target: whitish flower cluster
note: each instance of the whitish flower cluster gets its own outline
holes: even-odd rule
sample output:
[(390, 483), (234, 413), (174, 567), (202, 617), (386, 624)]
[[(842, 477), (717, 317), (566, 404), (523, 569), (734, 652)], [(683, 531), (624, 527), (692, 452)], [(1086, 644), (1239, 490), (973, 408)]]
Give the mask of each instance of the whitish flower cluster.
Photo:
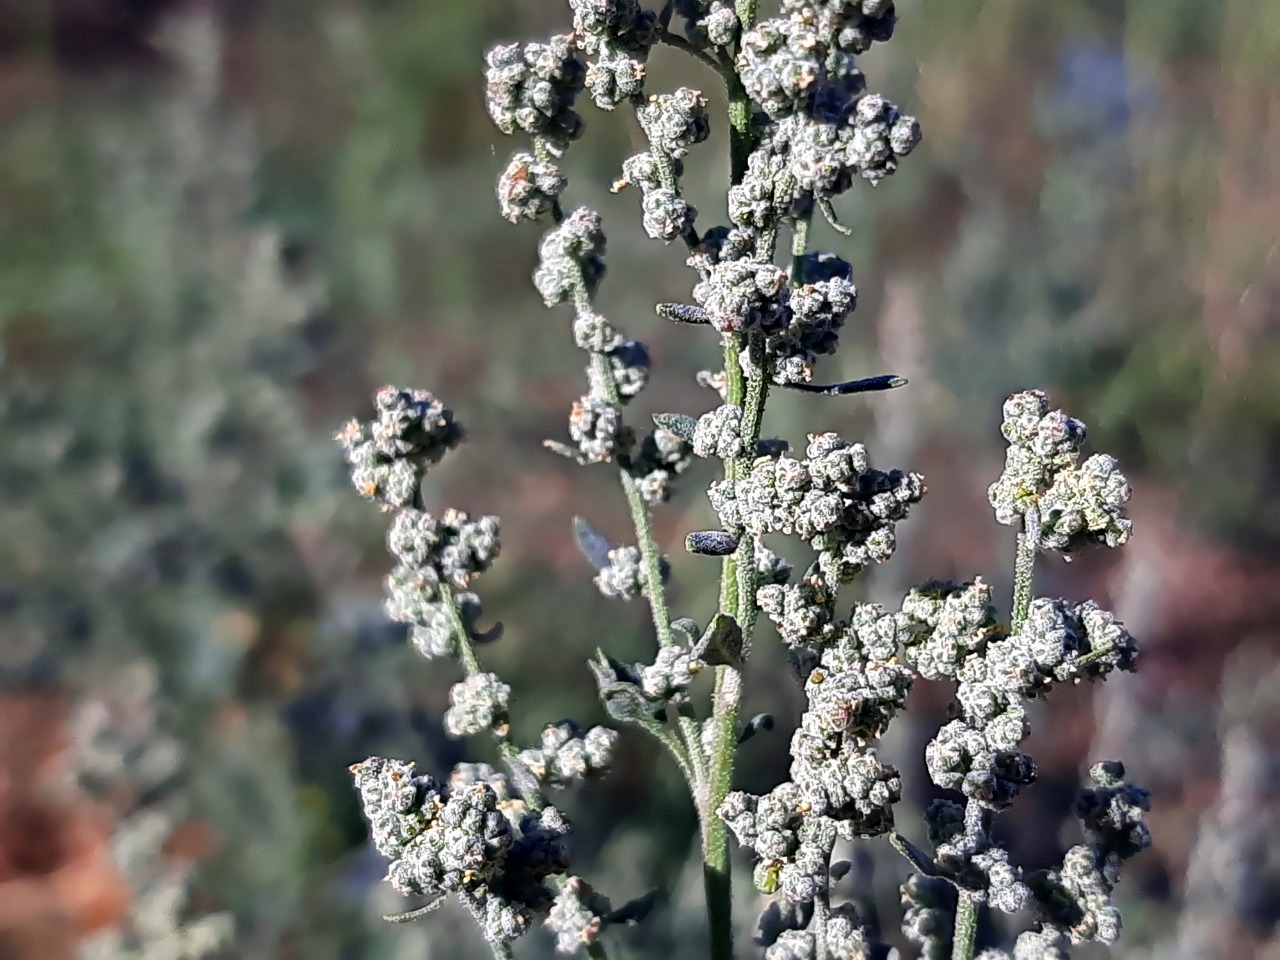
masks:
[(413, 645), (427, 658), (457, 656), (460, 629), (472, 640), (493, 639), (479, 632), (476, 624), (482, 612), (478, 597), (465, 589), (490, 566), (500, 550), (498, 518), (490, 516), (473, 519), (461, 511), (447, 509), (439, 518), (418, 508), (421, 481), (426, 469), (461, 441), (462, 430), (451, 413), (430, 392), (388, 386), (375, 395), (375, 419), (367, 424), (352, 420), (337, 437), (346, 454), (353, 483), (362, 494), (395, 512), (387, 536), (388, 550), (397, 562), (386, 581), (386, 612), (392, 620), (412, 625)]
[(573, 12), (575, 36), (579, 38), (584, 50), (595, 58), (588, 67), (586, 85), (597, 107), (607, 110), (642, 94), (645, 74), (645, 64), (651, 48), (657, 41), (657, 14), (642, 9), (638, 0), (569, 0)]
[[(593, 582), (604, 596), (624, 600), (630, 600), (649, 593), (649, 571), (648, 564), (641, 550), (633, 545), (614, 547), (588, 522), (579, 517), (574, 526), (580, 549), (597, 571)], [(664, 584), (670, 572), (669, 562), (664, 558), (659, 558), (659, 573)]]
[(547, 43), (506, 44), (493, 47), (486, 56), (485, 91), (487, 109), (496, 126), (504, 133), (513, 134), (517, 129), (557, 146), (563, 146), (581, 135), (582, 119), (573, 108), (577, 94), (583, 89), (587, 76), (587, 68), (580, 56), (573, 35), (552, 37)]
[(643, 225), (649, 237), (669, 241), (682, 237), (691, 248), (699, 239), (693, 225), (698, 211), (681, 196), (679, 179), (683, 172), (682, 160), (692, 146), (707, 139), (710, 129), (705, 98), (696, 90), (681, 88), (673, 93), (653, 96), (635, 112), (650, 145), (649, 150), (628, 158), (623, 164), (623, 177), (614, 183), (615, 192), (632, 183), (641, 189)]
[(674, 11), (683, 21), (685, 36), (697, 49), (727, 49), (740, 34), (741, 25), (731, 0), (675, 0)]
[(532, 772), (541, 783), (548, 787), (564, 787), (607, 769), (618, 736), (617, 732), (606, 727), (596, 726), (585, 732), (574, 722), (567, 719), (544, 727), (539, 745), (519, 753), (519, 761)]
[(555, 163), (539, 161), (529, 152), (517, 152), (500, 177), (497, 192), (501, 215), (513, 223), (523, 220), (536, 222), (553, 213), (557, 207), (559, 197), (567, 185), (566, 177)]
[(1083, 828), (1084, 842), (1067, 850), (1060, 868), (1033, 872), (1026, 877), (1027, 899), (1035, 914), (1036, 928), (1019, 936), (1011, 954), (992, 949), (980, 955), (985, 960), (1066, 960), (1068, 945), (1092, 941), (1110, 945), (1117, 941), (1121, 927), (1120, 913), (1111, 898), (1123, 862), (1150, 846), (1152, 840), (1144, 817), (1150, 806), (1149, 792), (1124, 782), (1124, 766), (1117, 762), (1096, 763), (1089, 772), (1092, 786), (1082, 789), (1076, 803), (1076, 814)]
[[(545, 728), (539, 746), (518, 753), (511, 745), (507, 715), (512, 689), (496, 675), (479, 669), (472, 646), (498, 637), (500, 626), (484, 634), (475, 629), (481, 612), (478, 596), (466, 589), (495, 559), (499, 550), (497, 518), (473, 519), (451, 508), (437, 517), (419, 508), (421, 473), (458, 442), (461, 432), (452, 415), (430, 393), (388, 387), (377, 393), (377, 418), (370, 424), (351, 423), (340, 435), (358, 488), (394, 511), (386, 543), (397, 564), (387, 579), (387, 612), (391, 619), (412, 624), (412, 642), (424, 656), (457, 658), (467, 665), (467, 676), (451, 688), (443, 727), (454, 738), (490, 732), (500, 741), (516, 787), (486, 765), (458, 765), (446, 785), (414, 771), (414, 764), (375, 757), (351, 767), (376, 848), (391, 860), (387, 878), (399, 892), (436, 898), (452, 892), (469, 908), (489, 941), (503, 944), (523, 934), (535, 914), (550, 910), (554, 892), (545, 881), (569, 867), (565, 846), (569, 824), (555, 808), (543, 805), (542, 789), (567, 785), (606, 768), (617, 735), (599, 726), (585, 733), (569, 720)], [(372, 481), (379, 489), (365, 490), (360, 481), (371, 469), (394, 470), (400, 463), (412, 470), (412, 494), (386, 495), (384, 480)]]
[(766, 340), (765, 353), (774, 382), (781, 384), (810, 382), (817, 356), (834, 354), (838, 345), (839, 333), (847, 317), (856, 307), (857, 291), (852, 278), (852, 266), (833, 254), (809, 254), (799, 261), (800, 276), (794, 278), (789, 303), (791, 314), (788, 326)]
[(1003, 475), (990, 487), (989, 499), (1001, 524), (1026, 524), (1028, 534), (1043, 548), (1069, 553), (1091, 543), (1114, 547), (1127, 541), (1133, 524), (1123, 513), (1132, 491), (1113, 457), (1096, 453), (1081, 463), (1076, 463), (1087, 432), (1084, 424), (1059, 411), (1051, 411), (1048, 396), (1037, 390), (1012, 395), (1005, 403), (1002, 432), (1009, 443)]
[(375, 418), (368, 423), (351, 420), (336, 437), (344, 451), (353, 484), (362, 496), (393, 508), (408, 507), (416, 501), (424, 473), (462, 440), (462, 431), (450, 412), (429, 391), (409, 390), (387, 385), (375, 394)]
[(571, 876), (562, 884), (543, 924), (556, 936), (556, 953), (569, 955), (596, 943), (606, 925), (611, 909), (610, 900), (598, 893), (581, 877)]
[(782, 932), (774, 942), (765, 949), (764, 960), (817, 960), (821, 955), (831, 960), (868, 960), (878, 955), (865, 927), (851, 904), (841, 904), (832, 910), (823, 930), (824, 952), (820, 954), (815, 933), (807, 930), (789, 930)]
[[(956, 677), (956, 718), (942, 728), (926, 750), (926, 760), (932, 780), (940, 787), (960, 790), (970, 800), (995, 810), (1010, 805), (1022, 786), (1033, 781), (1036, 769), (1031, 758), (1016, 748), (1028, 731), (1025, 701), (1041, 697), (1057, 682), (1104, 679), (1113, 669), (1133, 670), (1136, 660), (1136, 644), (1120, 622), (1091, 601), (1072, 607), (1060, 600), (1035, 599), (1019, 632), (1006, 636), (995, 635), (987, 621), (976, 618), (981, 597), (965, 598), (976, 591), (973, 586), (955, 589), (961, 598), (953, 623), (961, 628), (958, 639), (936, 640), (922, 627), (919, 637), (929, 637), (913, 648), (936, 675)], [(951, 648), (974, 648), (949, 674)], [(940, 616), (939, 623), (950, 632), (951, 626)]]
[(694, 456), (729, 460), (737, 458), (742, 452), (741, 426), (742, 410), (737, 406), (725, 404), (701, 416), (696, 423), (692, 444)]
[(894, 471), (887, 473), (871, 468), (866, 449), (830, 433), (811, 435), (804, 461), (784, 456), (758, 459), (746, 476), (733, 483), (727, 480), (712, 484), (707, 493), (725, 529), (759, 535), (776, 532), (796, 535), (819, 551), (818, 567), (829, 583), (846, 582), (867, 565), (887, 560), (896, 547), (895, 525), (925, 493), (921, 476)]
[(901, 796), (901, 782), (896, 770), (880, 761), (869, 744), (883, 734), (895, 714), (903, 707), (912, 682), (911, 671), (896, 659), (896, 625), (885, 628), (883, 611), (868, 604), (845, 623), (821, 653), (804, 681), (808, 704), (791, 742), (791, 779), (761, 797), (739, 792), (729, 794), (718, 812), (741, 843), (751, 848), (759, 858), (755, 875), (757, 887), (768, 894), (779, 890), (790, 901), (812, 901), (828, 889), (830, 856), (835, 840), (881, 835), (893, 828), (893, 805)]
[(528, 930), (533, 912), (547, 912), (555, 898), (547, 879), (568, 870), (565, 842), (570, 830), (569, 821), (553, 806), (535, 810), (511, 796), (506, 780), (478, 764), (464, 769), (447, 784), (415, 772), (414, 764), (374, 757), (350, 767), (377, 850), (391, 861), (386, 879), (401, 893), (435, 898), (454, 893), (476, 918), (486, 939), (497, 944), (512, 941)]
[(980, 579), (959, 585), (949, 581), (931, 581), (912, 589), (904, 599), (901, 611), (907, 622), (908, 633), (904, 646), (905, 659), (924, 678), (930, 680), (953, 679), (968, 656), (984, 650), (987, 642), (1002, 635), (1004, 630), (997, 621), (992, 588)]
[(612, 718), (625, 722), (660, 721), (667, 717), (669, 707), (680, 708), (689, 702), (688, 691), (695, 678), (707, 668), (705, 641), (699, 641), (697, 627), (692, 621), (678, 621), (671, 626), (681, 642), (675, 642), (658, 648), (653, 663), (623, 663), (601, 653), (591, 664), (603, 704)]

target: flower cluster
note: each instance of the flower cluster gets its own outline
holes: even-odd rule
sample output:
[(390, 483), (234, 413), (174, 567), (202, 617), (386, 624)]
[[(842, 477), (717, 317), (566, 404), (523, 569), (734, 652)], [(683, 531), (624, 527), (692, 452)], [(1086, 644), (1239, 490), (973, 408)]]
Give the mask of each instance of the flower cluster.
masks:
[(536, 222), (553, 213), (557, 207), (559, 197), (567, 185), (567, 179), (555, 163), (538, 161), (531, 153), (517, 152), (511, 159), (500, 177), (497, 192), (502, 217), (514, 223), (522, 220)]
[(521, 752), (518, 760), (532, 772), (539, 781), (550, 787), (563, 787), (607, 768), (618, 736), (615, 730), (598, 726), (584, 732), (572, 719), (545, 726), (538, 746)]
[[(893, 842), (919, 872), (903, 888), (906, 934), (930, 956), (973, 955), (973, 929), (961, 944), (959, 917), (980, 902), (1008, 912), (1035, 906), (1040, 926), (1020, 942), (1020, 956), (1053, 956), (1064, 937), (1110, 937), (1109, 893), (1118, 859), (1144, 845), (1140, 822), (1145, 796), (1109, 774), (1081, 801), (1087, 841), (1059, 870), (1026, 878), (995, 841), (990, 823), (1036, 775), (1033, 760), (1019, 749), (1028, 731), (1027, 703), (1059, 685), (1133, 669), (1137, 648), (1122, 624), (1095, 604), (1032, 597), (1035, 551), (1121, 543), (1128, 535), (1128, 486), (1112, 459), (1099, 455), (1077, 463), (1084, 425), (1050, 409), (1042, 393), (1017, 394), (1004, 407), (1009, 463), (990, 495), (1002, 523), (1021, 523), (1015, 601), (1008, 626), (999, 621), (988, 584), (930, 581), (911, 591), (896, 611), (865, 602), (837, 615), (837, 591), (870, 564), (886, 561), (896, 549), (896, 527), (926, 492), (919, 474), (873, 469), (866, 449), (833, 433), (810, 434), (803, 456), (789, 457), (786, 442), (760, 438), (770, 386), (837, 397), (903, 385), (892, 375), (825, 385), (812, 383), (817, 358), (834, 353), (858, 297), (851, 265), (834, 254), (808, 251), (809, 224), (819, 212), (839, 229), (832, 201), (859, 181), (877, 184), (920, 142), (919, 125), (868, 87), (858, 58), (896, 28), (893, 0), (782, 0), (777, 16), (756, 22), (753, 5), (721, 0), (675, 0), (650, 13), (636, 0), (570, 0), (574, 33), (542, 44), (497, 47), (488, 57), (488, 105), (499, 130), (531, 135), (534, 149), (515, 154), (497, 183), (500, 212), (512, 222), (554, 220), (541, 242), (534, 283), (547, 306), (571, 305), (573, 341), (587, 356), (587, 389), (570, 410), (567, 442), (547, 441), (547, 447), (583, 465), (609, 463), (617, 469), (635, 529), (635, 544), (614, 545), (584, 518), (574, 520), (575, 535), (605, 596), (647, 599), (658, 646), (649, 662), (620, 662), (601, 651), (591, 664), (606, 712), (653, 734), (677, 762), (697, 802), (704, 831), (728, 829), (756, 855), (755, 885), (783, 897), (760, 941), (769, 960), (863, 959), (878, 951), (850, 906), (830, 904), (831, 886), (849, 866), (830, 862), (836, 841), (889, 834), (903, 783), (874, 749), (918, 680), (956, 683), (950, 719), (927, 746), (926, 763), (935, 785), (959, 791), (966, 803), (937, 800), (926, 813), (930, 854), (895, 834)], [(628, 404), (648, 385), (650, 354), (595, 310), (607, 243), (598, 212), (561, 207), (566, 181), (556, 161), (582, 128), (573, 103), (583, 88), (603, 110), (629, 101), (648, 145), (624, 161), (614, 188), (638, 187), (643, 228), (652, 239), (683, 242), (696, 279), (686, 303), (659, 303), (657, 314), (681, 325), (709, 327), (724, 347), (724, 368), (698, 375), (722, 402), (699, 417), (663, 412), (643, 434), (626, 416)], [(496, 530), (456, 513), (435, 521), (414, 511), (396, 527), (392, 614), (414, 623), (414, 643), (432, 655), (468, 655), (479, 607), (468, 587), (496, 552)], [(508, 688), (469, 659), (467, 679), (455, 687), (445, 725), (455, 736), (489, 729), (498, 736), (519, 792), (490, 786), (493, 796), (539, 810), (532, 796), (600, 769), (613, 747), (614, 733), (563, 722), (545, 728), (540, 745), (517, 753), (508, 743)], [(789, 779), (765, 793), (728, 792), (734, 746), (774, 723), (768, 715), (738, 721), (741, 671), (760, 611), (778, 627), (807, 702), (791, 741)], [(695, 457), (723, 461), (724, 475), (707, 489), (722, 529), (688, 532), (684, 543), (691, 554), (722, 558), (721, 603), (705, 628), (669, 614), (665, 586), (671, 568), (659, 551), (651, 513)], [(690, 151), (710, 135), (706, 97), (690, 87), (644, 96), (648, 55), (659, 41), (683, 49), (729, 81), (732, 182), (725, 194), (730, 224), (701, 229), (680, 183)], [(553, 902), (545, 897), (544, 875), (514, 882), (533, 899), (503, 895), (502, 903), (543, 911), (562, 951), (594, 945), (603, 927), (622, 916), (578, 877), (563, 881)], [(795, 536), (818, 554), (801, 578), (763, 541), (776, 534)], [(500, 882), (480, 864), (458, 875), (430, 871), (424, 891)], [(695, 679), (715, 671), (712, 717), (699, 717)], [(713, 956), (728, 956), (727, 906), (713, 914)], [(482, 835), (501, 804), (475, 799), (473, 819)], [(777, 264), (782, 230), (791, 235), (790, 267)], [(499, 941), (513, 921), (498, 907)]]
[[(824, 644), (803, 680), (807, 706), (791, 742), (791, 779), (760, 798), (746, 793), (730, 793), (718, 811), (736, 837), (757, 854), (756, 883), (763, 892), (778, 890), (789, 900), (810, 902), (828, 889), (830, 856), (835, 840), (881, 835), (893, 827), (893, 805), (902, 795), (898, 771), (880, 761), (870, 744), (884, 733), (895, 714), (904, 706), (913, 675), (896, 657), (900, 619), (871, 604), (862, 604), (847, 621), (834, 622), (825, 617), (801, 637), (811, 645)], [(760, 592), (785, 597), (793, 590), (774, 584)], [(810, 576), (804, 582), (811, 597), (820, 585)]]
[[(913, 590), (903, 602), (905, 659), (925, 678), (957, 681), (952, 718), (926, 747), (926, 765), (935, 784), (964, 794), (966, 806), (940, 799), (925, 814), (934, 851), (931, 858), (902, 840), (903, 850), (923, 873), (903, 886), (904, 931), (929, 957), (950, 956), (953, 919), (961, 901), (984, 902), (1005, 913), (1034, 908), (1038, 928), (1018, 937), (1012, 958), (1066, 957), (1066, 945), (1089, 940), (1112, 943), (1118, 934), (1119, 917), (1109, 898), (1121, 862), (1151, 842), (1142, 815), (1150, 803), (1146, 791), (1125, 784), (1119, 763), (1096, 764), (1077, 805), (1087, 841), (1068, 851), (1061, 868), (1025, 875), (997, 845), (992, 832), (993, 815), (1009, 806), (1036, 774), (1034, 760), (1018, 748), (1029, 730), (1026, 702), (1045, 696), (1056, 684), (1105, 679), (1111, 672), (1135, 668), (1138, 647), (1122, 623), (1095, 603), (1032, 597), (1030, 580), (1037, 548), (1067, 549), (1087, 542), (1116, 543), (1124, 537), (1086, 536), (1072, 542), (1044, 534), (1063, 528), (1044, 523), (1041, 512), (1053, 491), (1077, 482), (1076, 462), (1085, 436), (1084, 424), (1050, 407), (1042, 392), (1013, 395), (1005, 404), (1002, 432), (1010, 444), (1005, 473), (991, 489), (991, 501), (1001, 522), (1022, 522), (1012, 623), (1007, 629), (996, 620), (989, 587), (979, 579), (967, 584), (931, 582)], [(1106, 528), (1128, 534), (1129, 523), (1122, 510), (1125, 497), (1108, 500)], [(980, 955), (985, 960), (1006, 960), (1011, 955), (993, 949)], [(1111, 459), (1094, 456), (1086, 464)]]
[(486, 939), (499, 944), (516, 939), (528, 929), (533, 912), (547, 912), (554, 898), (547, 879), (568, 870), (565, 842), (571, 826), (562, 813), (550, 806), (535, 810), (513, 797), (504, 777), (482, 765), (459, 768), (447, 784), (415, 771), (414, 764), (374, 757), (351, 767), (376, 849), (391, 861), (387, 879), (400, 893), (435, 898), (455, 893), (476, 919)]
[(584, 732), (569, 720), (545, 728), (539, 746), (520, 752), (510, 745), (508, 711), (512, 689), (495, 674), (479, 669), (473, 645), (497, 638), (501, 626), (482, 633), (475, 627), (482, 613), (479, 598), (467, 588), (490, 567), (499, 552), (498, 519), (490, 516), (473, 519), (457, 509), (445, 509), (438, 518), (420, 508), (420, 484), (425, 469), (461, 440), (461, 429), (450, 412), (428, 392), (386, 387), (376, 394), (376, 418), (370, 423), (351, 422), (339, 435), (357, 488), (394, 512), (387, 534), (387, 548), (397, 564), (387, 579), (386, 611), (391, 620), (412, 624), (412, 644), (426, 657), (462, 660), (468, 675), (451, 688), (443, 727), (454, 738), (489, 732), (501, 743), (513, 781), (485, 765), (465, 764), (456, 767), (447, 784), (416, 774), (412, 763), (374, 757), (351, 767), (376, 848), (391, 861), (386, 878), (399, 892), (435, 898), (455, 893), (474, 915), (488, 941), (503, 945), (528, 929), (533, 914), (550, 911), (555, 893), (547, 879), (567, 871), (567, 819), (543, 800), (542, 790), (563, 787), (607, 768), (617, 734), (600, 726)]
[(1091, 786), (1082, 789), (1076, 802), (1076, 814), (1083, 828), (1084, 842), (1068, 849), (1060, 868), (1037, 871), (1025, 877), (1027, 896), (1022, 906), (1030, 904), (1035, 912), (1036, 928), (1019, 936), (1011, 954), (994, 949), (981, 954), (981, 960), (1031, 960), (1035, 958), (1066, 958), (1068, 945), (1092, 941), (1110, 945), (1117, 941), (1121, 926), (1120, 914), (1111, 898), (1122, 863), (1150, 846), (1151, 836), (1144, 817), (1150, 806), (1149, 792), (1126, 782), (1123, 764), (1114, 761), (1095, 764), (1090, 771)]
[(651, 48), (657, 41), (657, 16), (652, 12), (643, 10), (637, 0), (569, 0), (573, 13), (575, 36), (580, 37), (584, 50), (595, 58), (588, 67), (586, 85), (596, 105), (601, 109), (610, 110), (625, 101), (638, 97), (642, 93), (645, 75), (645, 64)]
[(437, 463), (462, 440), (462, 430), (448, 410), (429, 391), (404, 389), (388, 386), (379, 390), (375, 397), (376, 415), (369, 423), (351, 420), (337, 436), (350, 468), (351, 480), (362, 496), (393, 508), (407, 507), (416, 501), (422, 479), (429, 467)]
[(1047, 396), (1042, 391), (1028, 391), (1011, 396), (1005, 403), (1002, 431), (1009, 444), (1004, 472), (991, 487), (988, 496), (1001, 524), (1026, 524), (1028, 533), (1041, 547), (1068, 553), (1094, 543), (1114, 547), (1127, 541), (1132, 525), (1123, 512), (1132, 492), (1115, 459), (1105, 454), (1094, 454), (1078, 465), (1077, 460), (1085, 438), (1085, 425), (1059, 411), (1051, 411)]
[(623, 164), (623, 177), (613, 184), (615, 191), (633, 183), (642, 191), (643, 226), (650, 237), (669, 241), (682, 237), (690, 247), (695, 246), (698, 240), (694, 224), (698, 211), (681, 196), (679, 179), (683, 172), (683, 160), (691, 147), (707, 139), (710, 129), (705, 98), (696, 90), (681, 88), (673, 93), (654, 96), (636, 110), (637, 119), (650, 144), (649, 150), (630, 157)]
[(723, 481), (713, 484), (708, 493), (725, 529), (759, 535), (776, 532), (796, 535), (819, 551), (818, 566), (828, 583), (846, 582), (867, 565), (887, 560), (896, 546), (895, 524), (907, 517), (911, 505), (919, 501), (925, 490), (920, 475), (873, 470), (865, 448), (829, 433), (810, 436), (804, 461), (784, 456), (758, 459), (747, 475), (734, 483)]
[(684, 34), (697, 49), (727, 49), (737, 38), (742, 28), (732, 0), (675, 0), (674, 11), (684, 21)]
[[(1017, 747), (1029, 731), (1025, 702), (1045, 695), (1055, 683), (1104, 679), (1113, 669), (1133, 670), (1136, 660), (1136, 644), (1120, 622), (1090, 600), (1073, 607), (1061, 600), (1035, 599), (1020, 629), (1005, 637), (991, 622), (981, 583), (962, 587), (928, 586), (937, 612), (937, 626), (930, 628), (925, 620), (914, 620), (917, 641), (908, 651), (924, 675), (957, 679), (955, 718), (943, 727), (925, 751), (931, 779), (940, 787), (959, 790), (971, 801), (994, 810), (1005, 808), (1035, 776), (1034, 761)], [(918, 597), (907, 601), (912, 611), (923, 612)]]
[(581, 135), (582, 117), (573, 109), (577, 94), (584, 88), (588, 70), (580, 56), (573, 35), (552, 37), (547, 43), (507, 44), (494, 47), (486, 57), (486, 107), (496, 126), (504, 133), (511, 134), (518, 130), (558, 146), (563, 146)]

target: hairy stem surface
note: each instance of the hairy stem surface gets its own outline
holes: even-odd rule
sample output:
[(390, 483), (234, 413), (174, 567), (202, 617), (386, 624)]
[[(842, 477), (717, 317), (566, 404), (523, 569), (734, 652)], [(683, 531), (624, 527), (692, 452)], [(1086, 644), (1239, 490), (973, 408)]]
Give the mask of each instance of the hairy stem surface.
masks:
[(978, 905), (971, 895), (965, 891), (957, 890), (957, 904), (951, 960), (973, 960), (977, 930), (978, 912)]

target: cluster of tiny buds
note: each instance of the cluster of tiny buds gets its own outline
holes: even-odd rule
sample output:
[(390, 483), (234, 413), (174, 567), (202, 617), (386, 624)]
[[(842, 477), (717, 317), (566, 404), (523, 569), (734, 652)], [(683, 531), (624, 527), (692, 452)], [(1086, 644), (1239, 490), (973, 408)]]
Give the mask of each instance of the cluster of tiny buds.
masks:
[(595, 58), (588, 67), (585, 84), (598, 108), (609, 110), (640, 95), (643, 90), (645, 67), (649, 52), (658, 39), (657, 14), (641, 8), (639, 0), (570, 0), (575, 33), (587, 53)]
[(387, 879), (398, 892), (436, 899), (454, 893), (475, 916), (486, 939), (497, 944), (512, 941), (528, 930), (532, 913), (548, 911), (554, 898), (546, 880), (568, 869), (565, 841), (571, 829), (567, 820), (554, 806), (534, 809), (513, 797), (505, 778), (483, 764), (458, 766), (447, 784), (415, 772), (414, 764), (374, 757), (350, 767), (377, 850), (390, 860)]
[[(596, 586), (605, 597), (628, 600), (648, 594), (648, 570), (640, 549), (633, 544), (609, 549), (606, 564), (599, 569), (594, 579)], [(664, 584), (669, 574), (669, 564), (664, 558), (661, 563)]]
[(727, 49), (737, 38), (742, 27), (732, 0), (675, 0), (674, 11), (684, 22), (684, 34), (697, 49)]
[(804, 461), (784, 456), (758, 458), (747, 475), (734, 482), (726, 480), (712, 484), (707, 493), (726, 530), (743, 530), (755, 536), (778, 532), (797, 535), (819, 551), (819, 567), (827, 581), (834, 583), (847, 581), (868, 564), (886, 561), (896, 547), (895, 526), (924, 495), (923, 479), (918, 475), (893, 471), (887, 473), (871, 468), (865, 447), (845, 441), (832, 433), (810, 435)]
[(618, 737), (617, 731), (599, 725), (585, 732), (574, 722), (567, 719), (544, 727), (538, 746), (524, 750), (519, 755), (519, 761), (532, 772), (539, 782), (548, 787), (564, 787), (607, 769)]
[(438, 462), (461, 441), (463, 434), (452, 413), (429, 392), (386, 386), (375, 394), (375, 418), (366, 424), (353, 419), (335, 436), (345, 454), (352, 482), (361, 495), (391, 508), (408, 507), (417, 500), (422, 479), (428, 468)]
[[(461, 431), (452, 414), (428, 392), (387, 387), (377, 393), (375, 419), (369, 423), (352, 422), (339, 435), (358, 490), (394, 511), (386, 543), (397, 564), (388, 578), (386, 608), (391, 619), (413, 625), (412, 642), (424, 656), (463, 659), (469, 674), (451, 688), (443, 725), (450, 736), (461, 737), (490, 732), (502, 742), (515, 785), (485, 765), (458, 765), (447, 784), (416, 774), (412, 763), (374, 757), (351, 768), (377, 850), (391, 861), (386, 879), (400, 892), (437, 899), (455, 893), (475, 917), (487, 939), (501, 945), (523, 934), (533, 915), (550, 911), (555, 893), (546, 880), (566, 871), (568, 822), (554, 807), (545, 806), (541, 791), (565, 786), (606, 770), (618, 735), (602, 726), (585, 731), (569, 720), (545, 727), (539, 745), (518, 753), (511, 745), (507, 716), (512, 689), (495, 674), (476, 669), (472, 644), (497, 637), (498, 628), (481, 635), (475, 626), (481, 614), (480, 599), (466, 588), (494, 562), (499, 550), (497, 517), (474, 518), (450, 508), (437, 517), (419, 508), (423, 471), (459, 442)], [(404, 469), (412, 478), (397, 485), (386, 478)]]
[(537, 139), (562, 147), (581, 135), (582, 119), (573, 107), (577, 94), (585, 87), (588, 69), (581, 58), (573, 35), (552, 36), (547, 43), (509, 44), (498, 45), (489, 51), (486, 58), (486, 106), (495, 126), (508, 135), (520, 130)]
[(1105, 454), (1094, 454), (1081, 463), (1076, 463), (1086, 435), (1085, 425), (1060, 411), (1051, 411), (1048, 398), (1042, 391), (1028, 391), (1011, 396), (1005, 403), (1002, 431), (1008, 443), (1004, 473), (989, 489), (989, 498), (1000, 523), (1023, 525), (1039, 547), (1069, 553), (1093, 543), (1114, 547), (1127, 541), (1133, 524), (1123, 513), (1132, 491), (1115, 459)]

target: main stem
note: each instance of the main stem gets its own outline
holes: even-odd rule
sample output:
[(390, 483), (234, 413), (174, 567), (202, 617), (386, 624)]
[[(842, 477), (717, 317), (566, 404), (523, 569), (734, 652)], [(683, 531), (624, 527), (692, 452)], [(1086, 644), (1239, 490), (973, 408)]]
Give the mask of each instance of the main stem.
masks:
[[(707, 762), (707, 776), (698, 798), (705, 890), (710, 938), (709, 960), (733, 960), (732, 887), (727, 827), (716, 812), (731, 788), (742, 690), (742, 676), (734, 667), (718, 665), (713, 700), (713, 740)], [(756, 364), (751, 385), (744, 374), (739, 357), (746, 343), (740, 334), (727, 334), (724, 339), (724, 367), (726, 379), (726, 402), (744, 409), (742, 445), (747, 458), (745, 464), (735, 460), (725, 462), (725, 476), (735, 484), (742, 470), (749, 466), (758, 441), (760, 420), (767, 388), (763, 364)], [(755, 602), (754, 542), (745, 537), (745, 543), (723, 561), (720, 590), (720, 610), (737, 618), (744, 631), (744, 641), (749, 641), (749, 628), (754, 622)], [(728, 77), (731, 184), (738, 184), (745, 174), (752, 145), (750, 99), (736, 74)], [(758, 0), (737, 0), (736, 13), (745, 30), (754, 25)]]
[[(1032, 597), (1037, 546), (1037, 533), (1040, 522), (1038, 510), (1034, 505), (1025, 516), (1022, 530), (1018, 532), (1015, 552), (1014, 585), (1011, 614), (1011, 630), (1014, 634), (1021, 630), (1028, 616)], [(967, 891), (957, 890), (958, 897), (953, 936), (952, 960), (974, 960), (979, 904)], [(971, 800), (966, 809), (966, 830), (989, 830), (989, 824), (982, 819), (989, 815)]]

